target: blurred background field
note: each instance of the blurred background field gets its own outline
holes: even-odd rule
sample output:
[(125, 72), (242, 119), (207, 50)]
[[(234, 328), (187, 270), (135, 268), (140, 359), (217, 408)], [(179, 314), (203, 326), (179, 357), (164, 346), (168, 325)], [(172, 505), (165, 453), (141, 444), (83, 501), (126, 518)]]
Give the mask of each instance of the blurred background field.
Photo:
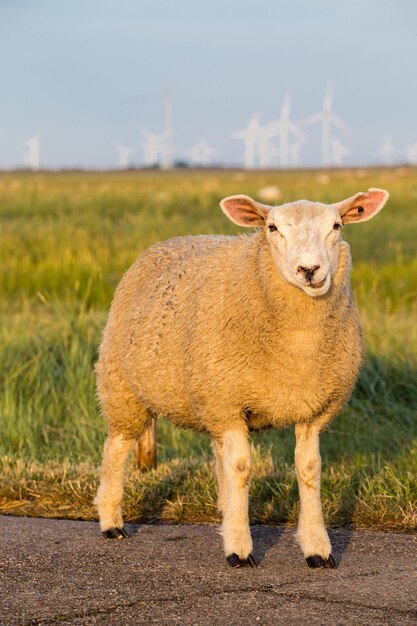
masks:
[[(239, 228), (228, 221), (218, 207), (220, 198), (242, 192), (271, 204), (303, 198), (334, 202), (374, 186), (387, 188), (392, 196), (382, 213), (369, 223), (345, 227), (344, 235), (351, 245), (354, 263), (352, 283), (361, 313), (367, 346), (367, 359), (351, 402), (322, 436), (323, 476), (323, 503), (327, 524), (405, 530), (417, 528), (417, 170), (410, 168), (372, 170), (284, 171), (154, 171), (103, 173), (0, 173), (0, 264), (1, 268), (0, 333), (0, 513), (91, 519), (97, 515), (91, 501), (96, 488), (105, 426), (96, 406), (93, 368), (111, 297), (121, 276), (142, 250), (156, 241), (179, 235), (210, 233), (236, 234)], [(127, 520), (158, 518), (180, 521), (216, 521), (216, 490), (208, 437), (175, 429), (161, 419), (158, 423), (158, 470), (141, 476), (130, 462), (124, 508)], [(254, 436), (255, 467), (251, 493), (251, 521), (267, 523), (296, 523), (298, 500), (293, 465), (293, 430), (289, 429)]]

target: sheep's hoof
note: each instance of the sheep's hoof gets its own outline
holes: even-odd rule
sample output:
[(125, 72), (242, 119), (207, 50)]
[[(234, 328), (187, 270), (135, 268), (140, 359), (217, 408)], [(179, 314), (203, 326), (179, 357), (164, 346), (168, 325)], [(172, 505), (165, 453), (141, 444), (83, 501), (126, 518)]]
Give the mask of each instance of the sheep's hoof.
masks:
[(233, 553), (225, 558), (227, 562), (232, 568), (238, 568), (243, 567), (248, 565), (251, 567), (257, 567), (257, 564), (252, 554), (251, 554), (245, 559), (241, 559), (237, 554)]
[(324, 559), (318, 555), (314, 555), (306, 558), (307, 563), (309, 567), (314, 568), (336, 568), (336, 563), (331, 553), (328, 558)]
[(123, 539), (128, 537), (128, 535), (124, 528), (120, 528), (114, 527), (102, 532), (102, 534), (105, 538), (112, 539)]

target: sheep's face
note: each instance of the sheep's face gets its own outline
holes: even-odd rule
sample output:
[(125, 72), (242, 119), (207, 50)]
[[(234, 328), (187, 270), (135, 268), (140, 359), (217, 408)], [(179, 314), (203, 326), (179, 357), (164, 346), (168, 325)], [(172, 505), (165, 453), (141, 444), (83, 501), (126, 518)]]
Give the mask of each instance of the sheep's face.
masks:
[(265, 229), (275, 267), (280, 274), (291, 284), (301, 289), (309, 296), (316, 297), (324, 295), (329, 289), (334, 275), (337, 270), (339, 257), (341, 228), (343, 224), (371, 219), (383, 206), (388, 198), (388, 192), (380, 189), (371, 189), (366, 193), (361, 192), (341, 202), (329, 205), (302, 200), (280, 206), (272, 207), (258, 203), (246, 196), (232, 196), (221, 201), (221, 208), (232, 221), (243, 226), (259, 226)]
[(329, 289), (332, 277), (337, 269), (338, 264), (340, 236), (342, 220), (338, 212), (334, 207), (321, 204), (303, 201), (274, 208), (270, 210), (266, 222), (265, 228), (275, 266), (280, 274), (290, 283), (302, 289), (307, 294), (313, 297), (324, 295)]

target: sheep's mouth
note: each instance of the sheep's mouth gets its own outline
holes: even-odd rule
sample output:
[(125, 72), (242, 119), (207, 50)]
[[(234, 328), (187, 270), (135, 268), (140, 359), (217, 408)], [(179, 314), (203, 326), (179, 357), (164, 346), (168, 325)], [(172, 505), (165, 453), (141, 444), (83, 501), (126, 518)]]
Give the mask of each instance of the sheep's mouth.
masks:
[(308, 286), (314, 289), (318, 289), (322, 288), (325, 284), (327, 279), (327, 275), (322, 281), (315, 283), (309, 283), (309, 285)]
[(312, 297), (316, 297), (324, 295), (328, 290), (330, 286), (331, 280), (329, 272), (324, 278), (324, 279), (318, 282), (313, 283), (311, 282), (304, 286), (304, 290), (308, 295)]

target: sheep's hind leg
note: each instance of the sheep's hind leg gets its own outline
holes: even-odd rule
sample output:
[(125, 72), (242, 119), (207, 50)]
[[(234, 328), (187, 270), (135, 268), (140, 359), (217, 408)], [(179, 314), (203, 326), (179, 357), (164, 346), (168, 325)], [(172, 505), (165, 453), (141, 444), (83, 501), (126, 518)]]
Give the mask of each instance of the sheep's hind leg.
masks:
[(100, 523), (100, 527), (104, 537), (114, 539), (120, 539), (128, 537), (123, 525), (122, 510), (121, 504), (123, 495), (123, 487), (125, 467), (129, 453), (135, 443), (135, 439), (127, 439), (121, 434), (109, 436), (104, 445), (100, 484), (95, 501), (99, 513)]
[(101, 531), (105, 537), (121, 539), (128, 536), (123, 526), (122, 509), (123, 488), (125, 468), (129, 453), (136, 442), (143, 434), (150, 425), (152, 417), (149, 412), (137, 399), (123, 379), (113, 370), (108, 372), (100, 361), (97, 367), (98, 379), (98, 391), (102, 410), (107, 419), (109, 434), (104, 446), (100, 484), (95, 501), (99, 514)]
[(296, 438), (295, 463), (300, 499), (300, 510), (297, 537), (308, 565), (313, 568), (333, 568), (337, 566), (331, 553), (331, 544), (324, 523), (320, 498), (320, 482), (321, 460), (319, 449), (319, 432), (318, 427), (305, 425), (297, 425), (295, 429)]
[(229, 565), (235, 568), (247, 565), (254, 567), (256, 563), (252, 555), (252, 540), (249, 527), (248, 508), (249, 486), (251, 470), (251, 451), (247, 433), (242, 430), (230, 430), (223, 435), (223, 464), (226, 489), (226, 499), (223, 517), (222, 530), (226, 559)]
[(156, 419), (153, 418), (150, 425), (136, 442), (135, 449), (135, 456), (137, 465), (139, 470), (144, 472), (149, 470), (156, 469), (157, 465), (156, 440)]

